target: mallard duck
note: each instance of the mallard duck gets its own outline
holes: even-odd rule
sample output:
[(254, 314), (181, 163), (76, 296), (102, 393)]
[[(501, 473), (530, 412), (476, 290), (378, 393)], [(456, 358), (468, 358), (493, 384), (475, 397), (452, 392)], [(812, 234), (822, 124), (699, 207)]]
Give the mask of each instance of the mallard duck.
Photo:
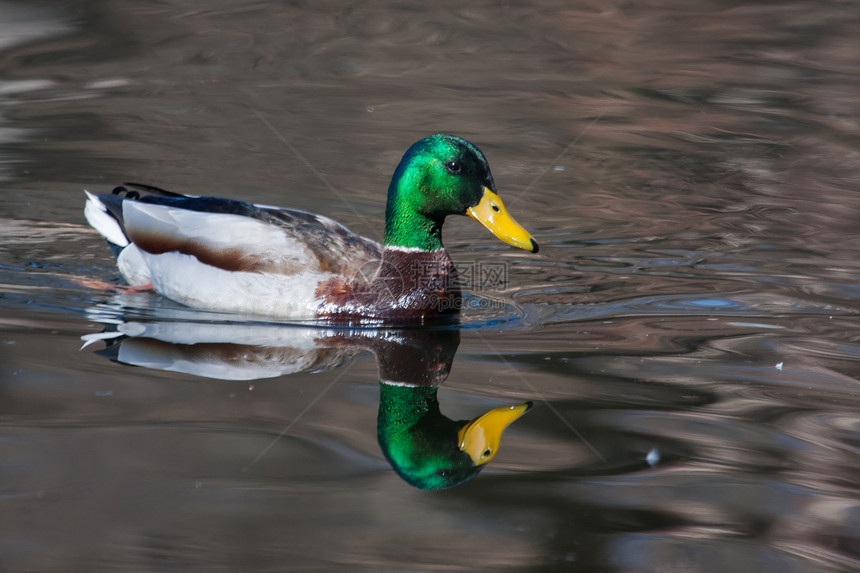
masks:
[(190, 307), (294, 319), (318, 318), (354, 321), (423, 320), (459, 310), (461, 295), (453, 262), (442, 245), (441, 231), (446, 215), (470, 215), (504, 242), (531, 252), (539, 251), (536, 240), (508, 214), (498, 194), (485, 156), (475, 145), (457, 136), (437, 134), (416, 142), (406, 152), (395, 171), (388, 190), (383, 244), (358, 235), (329, 218), (305, 212), (225, 199), (184, 195), (145, 185), (129, 184), (116, 188), (112, 194), (95, 195), (88, 192), (85, 213), (88, 222), (110, 242), (121, 274), (131, 286), (151, 289)]

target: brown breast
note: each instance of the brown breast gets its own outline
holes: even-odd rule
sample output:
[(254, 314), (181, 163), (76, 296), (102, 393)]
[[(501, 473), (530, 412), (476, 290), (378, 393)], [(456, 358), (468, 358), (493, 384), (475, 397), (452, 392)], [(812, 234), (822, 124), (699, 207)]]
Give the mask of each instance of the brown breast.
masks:
[(382, 260), (369, 263), (348, 277), (337, 277), (319, 285), (315, 294), (324, 301), (317, 312), (320, 317), (346, 321), (379, 320), (399, 322), (414, 322), (457, 313), (462, 305), (461, 291), (456, 270), (450, 257), (444, 249), (428, 252), (408, 252), (387, 248), (383, 252)]

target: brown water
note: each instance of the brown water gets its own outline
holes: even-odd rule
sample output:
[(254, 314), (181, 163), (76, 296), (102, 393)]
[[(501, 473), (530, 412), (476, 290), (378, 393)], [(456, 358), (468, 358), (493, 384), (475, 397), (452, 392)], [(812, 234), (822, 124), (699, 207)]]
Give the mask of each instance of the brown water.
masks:
[[(860, 237), (860, 6), (851, 2), (517, 2), (441, 3), (0, 1), (0, 563), (1, 571), (821, 571), (860, 570)], [(379, 372), (372, 356), (275, 359), (265, 378), (231, 381), (111, 362), (80, 336), (156, 323), (192, 339), (188, 325), (261, 327), (251, 346), (282, 347), (285, 333), (307, 339), (311, 331), (192, 311), (151, 294), (123, 295), (81, 287), (78, 279), (119, 281), (108, 248), (83, 220), (83, 188), (104, 193), (120, 181), (143, 181), (185, 192), (230, 197), (321, 212), (368, 236), (380, 239), (385, 188), (401, 153), (416, 139), (439, 131), (468, 137), (485, 151), (508, 208), (542, 243), (537, 257), (502, 245), (471, 221), (457, 218), (446, 224), (446, 243), (460, 269), (502, 268), (502, 280), (474, 281), (451, 374), (438, 393), (444, 415), (467, 419), (496, 406), (532, 400), (536, 406), (507, 430), (500, 452), (479, 476), (459, 487), (437, 493), (412, 488), (397, 476), (381, 454), (376, 435)], [(204, 342), (247, 336), (206, 330)]]

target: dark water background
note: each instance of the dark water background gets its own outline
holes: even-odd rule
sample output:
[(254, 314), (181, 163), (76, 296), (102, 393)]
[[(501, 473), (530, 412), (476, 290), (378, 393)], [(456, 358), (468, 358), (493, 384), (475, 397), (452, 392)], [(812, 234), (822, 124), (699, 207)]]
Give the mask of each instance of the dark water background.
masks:
[[(855, 2), (340, 2), (0, 1), (0, 571), (776, 571), (855, 571), (860, 569), (860, 237), (860, 6)], [(475, 480), (447, 492), (420, 492), (395, 476), (376, 445), (377, 368), (368, 354), (339, 369), (233, 383), (117, 364), (81, 347), (80, 337), (129, 316), (211, 320), (150, 294), (125, 299), (75, 283), (82, 278), (118, 280), (107, 246), (84, 222), (82, 188), (104, 193), (120, 181), (141, 180), (177, 190), (294, 207), (331, 215), (359, 233), (380, 239), (385, 188), (399, 157), (413, 141), (434, 132), (452, 132), (473, 140), (488, 156), (499, 190), (511, 211), (542, 243), (537, 257), (502, 245), (472, 221), (456, 218), (446, 224), (445, 242), (460, 267), (504, 264), (505, 284), (476, 285), (450, 378), (438, 392), (446, 415), (463, 419), (500, 404), (533, 399), (535, 408), (508, 430), (497, 458)]]

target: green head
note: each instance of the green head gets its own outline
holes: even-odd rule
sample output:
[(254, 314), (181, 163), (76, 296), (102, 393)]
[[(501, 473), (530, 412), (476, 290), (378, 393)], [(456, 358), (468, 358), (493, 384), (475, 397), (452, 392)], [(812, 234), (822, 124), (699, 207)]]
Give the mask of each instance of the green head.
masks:
[(441, 414), (436, 396), (437, 387), (396, 385), (382, 382), (380, 386), (380, 404), (378, 418), (378, 440), (383, 453), (396, 472), (408, 483), (421, 489), (436, 490), (454, 487), (474, 477), (496, 454), (504, 429), (531, 407), (531, 403), (497, 408), (471, 421), (454, 421)]
[(472, 143), (453, 135), (437, 134), (421, 140), (412, 145), (403, 157), (392, 178), (388, 192), (384, 238), (384, 245), (417, 248), (426, 252), (442, 248), (441, 228), (446, 216), (468, 214), (483, 224), (501, 239), (516, 246), (536, 252), (538, 243), (507, 214), (498, 196), (488, 163), (482, 152)]

